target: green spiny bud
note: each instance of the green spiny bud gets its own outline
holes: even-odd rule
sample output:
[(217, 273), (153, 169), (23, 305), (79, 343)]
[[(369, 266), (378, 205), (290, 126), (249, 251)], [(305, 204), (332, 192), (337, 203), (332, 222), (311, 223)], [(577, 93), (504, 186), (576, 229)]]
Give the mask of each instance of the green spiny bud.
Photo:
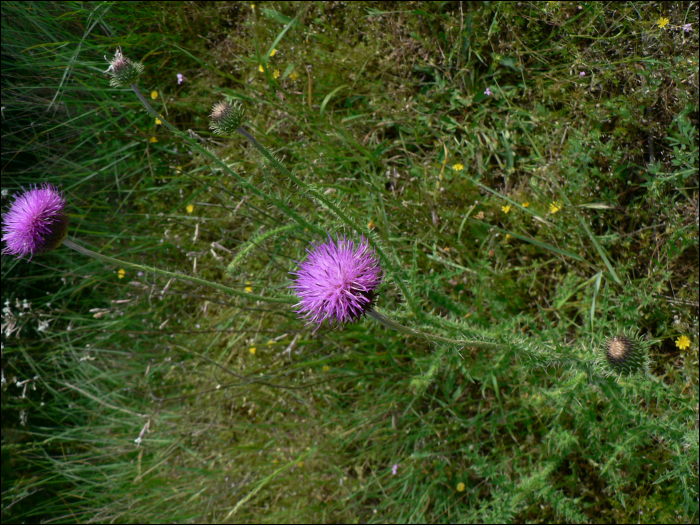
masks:
[(215, 104), (212, 109), (210, 127), (216, 134), (223, 135), (227, 135), (234, 134), (243, 122), (244, 116), (244, 108), (240, 102), (233, 103), (226, 101)]
[(110, 85), (114, 87), (126, 87), (136, 82), (144, 70), (143, 64), (131, 60), (123, 56), (121, 48), (116, 51), (113, 61), (105, 58), (110, 64), (109, 68), (104, 72), (111, 75)]
[(605, 349), (605, 357), (610, 368), (619, 374), (629, 375), (645, 369), (647, 365), (647, 357), (645, 349), (645, 342), (635, 335), (617, 335), (611, 338), (606, 342)]

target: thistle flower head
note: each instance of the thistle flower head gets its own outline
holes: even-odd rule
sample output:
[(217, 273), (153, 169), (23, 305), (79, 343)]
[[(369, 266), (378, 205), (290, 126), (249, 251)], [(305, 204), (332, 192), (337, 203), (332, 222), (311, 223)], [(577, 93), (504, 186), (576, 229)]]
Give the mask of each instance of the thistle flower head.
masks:
[(241, 103), (237, 101), (233, 103), (226, 101), (215, 104), (212, 109), (210, 128), (217, 134), (222, 135), (226, 135), (235, 133), (242, 123), (244, 118), (244, 108)]
[(605, 358), (610, 368), (613, 371), (619, 374), (629, 375), (646, 368), (647, 364), (647, 360), (645, 348), (646, 344), (638, 335), (629, 333), (631, 334), (619, 334), (607, 340), (605, 347)]
[(313, 250), (306, 249), (309, 255), (296, 272), (291, 272), (298, 277), (291, 286), (301, 300), (296, 306), (301, 317), (310, 320), (307, 324), (318, 323), (316, 330), (325, 319), (338, 325), (356, 320), (370, 308), (374, 297), (374, 292), (382, 281), (382, 273), (376, 253), (369, 245), (368, 241), (363, 237), (358, 245), (344, 237), (334, 241), (329, 235), (327, 242), (319, 245), (312, 244)]
[(60, 246), (67, 234), (69, 218), (64, 210), (66, 202), (63, 196), (56, 187), (50, 184), (44, 184), (39, 187), (35, 186), (17, 196), (7, 212), (3, 214), (2, 228), (3, 232), (2, 241), (7, 244), (1, 253), (22, 256), (46, 253)]
[(124, 87), (136, 82), (143, 72), (144, 68), (143, 64), (136, 62), (124, 57), (120, 46), (116, 51), (114, 59), (110, 60), (105, 57), (111, 66), (104, 73), (111, 75), (110, 84), (113, 87)]

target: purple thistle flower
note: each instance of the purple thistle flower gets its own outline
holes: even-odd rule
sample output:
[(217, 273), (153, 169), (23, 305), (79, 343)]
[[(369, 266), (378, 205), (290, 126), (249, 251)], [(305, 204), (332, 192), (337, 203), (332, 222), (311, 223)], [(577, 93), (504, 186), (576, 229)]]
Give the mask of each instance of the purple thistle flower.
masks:
[(66, 203), (65, 199), (55, 186), (47, 183), (35, 187), (17, 196), (7, 212), (3, 214), (2, 228), (3, 232), (2, 241), (7, 244), (1, 253), (22, 256), (28, 255), (32, 257), (36, 254), (46, 253), (60, 246), (67, 234), (69, 218), (64, 210)]
[(340, 324), (354, 321), (370, 308), (374, 296), (374, 292), (381, 282), (383, 274), (376, 254), (366, 239), (362, 236), (359, 246), (344, 237), (334, 241), (329, 235), (328, 242), (318, 245), (312, 243), (313, 250), (306, 249), (309, 255), (296, 272), (291, 272), (298, 277), (292, 286), (301, 300), (295, 307), (299, 307), (300, 318), (306, 318), (310, 321), (306, 324), (318, 323), (317, 329), (325, 319)]

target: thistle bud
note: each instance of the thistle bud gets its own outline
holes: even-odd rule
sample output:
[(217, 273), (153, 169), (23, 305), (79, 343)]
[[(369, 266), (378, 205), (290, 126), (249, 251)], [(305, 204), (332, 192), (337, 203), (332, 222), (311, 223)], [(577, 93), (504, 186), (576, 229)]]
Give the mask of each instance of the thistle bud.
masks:
[(620, 334), (611, 338), (606, 342), (605, 349), (605, 358), (610, 368), (615, 372), (619, 374), (629, 375), (645, 369), (647, 366), (647, 358), (645, 348), (645, 342), (635, 335), (624, 335)]
[(109, 68), (104, 73), (111, 75), (110, 84), (113, 87), (123, 87), (128, 86), (136, 82), (144, 70), (143, 64), (131, 60), (123, 56), (121, 48), (118, 48), (112, 61), (104, 57), (110, 64)]
[(240, 102), (233, 103), (226, 101), (215, 104), (212, 109), (210, 128), (217, 134), (224, 135), (234, 134), (243, 121), (244, 117), (244, 108)]

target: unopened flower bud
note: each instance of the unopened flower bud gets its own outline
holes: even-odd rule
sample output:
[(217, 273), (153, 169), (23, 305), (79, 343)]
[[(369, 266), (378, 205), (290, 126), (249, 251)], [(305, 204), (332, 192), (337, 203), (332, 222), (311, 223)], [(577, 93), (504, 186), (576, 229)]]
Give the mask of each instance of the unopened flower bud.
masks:
[(639, 337), (624, 335), (617, 335), (606, 341), (605, 352), (605, 357), (611, 369), (620, 374), (628, 375), (640, 371), (646, 367), (647, 361), (644, 342)]
[(210, 128), (217, 134), (222, 135), (234, 134), (243, 121), (244, 117), (244, 108), (240, 102), (231, 103), (227, 101), (216, 103), (212, 108)]
[(123, 56), (121, 48), (118, 48), (116, 52), (113, 60), (106, 59), (110, 64), (109, 68), (104, 73), (111, 75), (110, 85), (114, 87), (123, 87), (128, 86), (136, 82), (144, 70), (143, 64), (131, 60)]

